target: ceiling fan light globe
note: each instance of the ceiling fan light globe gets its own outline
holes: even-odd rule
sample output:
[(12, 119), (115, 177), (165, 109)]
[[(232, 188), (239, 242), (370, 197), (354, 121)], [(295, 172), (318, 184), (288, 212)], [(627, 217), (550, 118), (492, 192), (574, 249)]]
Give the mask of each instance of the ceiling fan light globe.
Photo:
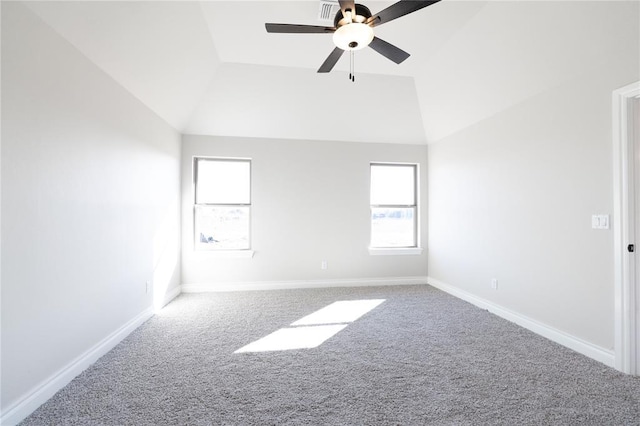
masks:
[(349, 51), (362, 49), (370, 44), (374, 37), (373, 29), (368, 25), (361, 23), (349, 23), (351, 24), (342, 25), (334, 32), (333, 37), (334, 44), (341, 49)]

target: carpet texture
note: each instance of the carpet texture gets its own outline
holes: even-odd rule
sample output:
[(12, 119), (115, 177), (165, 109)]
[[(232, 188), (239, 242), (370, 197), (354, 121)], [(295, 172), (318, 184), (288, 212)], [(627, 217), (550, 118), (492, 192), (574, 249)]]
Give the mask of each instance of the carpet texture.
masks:
[[(22, 425), (491, 425), (640, 425), (640, 378), (627, 376), (427, 285), (391, 287), (293, 290), (207, 294), (183, 294), (69, 384), (24, 421)], [(284, 351), (233, 354), (238, 349), (338, 300), (386, 299), (379, 305), (316, 348)]]

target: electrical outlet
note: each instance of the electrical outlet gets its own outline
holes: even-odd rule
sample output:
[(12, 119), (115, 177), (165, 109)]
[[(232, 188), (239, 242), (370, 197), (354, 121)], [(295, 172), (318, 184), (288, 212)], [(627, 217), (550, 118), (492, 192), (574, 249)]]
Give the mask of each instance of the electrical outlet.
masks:
[(491, 281), (491, 288), (495, 290), (499, 289), (498, 288), (498, 280), (495, 278), (494, 277)]
[(321, 261), (321, 269), (324, 270), (328, 269), (328, 264), (326, 260), (322, 260), (324, 261)]
[(150, 290), (150, 281), (146, 281), (145, 288), (145, 293), (147, 293), (148, 294)]

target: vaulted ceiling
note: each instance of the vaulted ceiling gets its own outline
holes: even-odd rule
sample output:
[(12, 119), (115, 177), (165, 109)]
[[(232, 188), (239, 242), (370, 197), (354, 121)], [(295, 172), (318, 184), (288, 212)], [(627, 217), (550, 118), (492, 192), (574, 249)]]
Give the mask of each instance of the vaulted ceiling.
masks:
[[(571, 1), (443, 1), (376, 28), (377, 36), (409, 52), (411, 57), (398, 66), (369, 48), (355, 53), (356, 83), (348, 81), (348, 58), (345, 54), (330, 74), (316, 74), (317, 69), (334, 47), (329, 34), (267, 34), (264, 22), (325, 25), (318, 20), (319, 0), (285, 1), (194, 1), (26, 2), (30, 9), (111, 77), (181, 133), (283, 138), (402, 143), (425, 143), (439, 140), (554, 87), (588, 70), (611, 66), (622, 60), (611, 46), (637, 43), (638, 31), (616, 31), (618, 19), (639, 19), (627, 12), (639, 9), (634, 1), (616, 9), (611, 2)], [(392, 4), (393, 0), (364, 2), (375, 13)]]

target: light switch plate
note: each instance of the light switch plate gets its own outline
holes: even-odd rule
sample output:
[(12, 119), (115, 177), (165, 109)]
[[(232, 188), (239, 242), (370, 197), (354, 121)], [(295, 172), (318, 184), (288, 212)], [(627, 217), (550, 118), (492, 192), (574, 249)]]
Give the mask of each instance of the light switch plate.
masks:
[(592, 215), (592, 229), (609, 229), (610, 225), (609, 224), (609, 215)]

